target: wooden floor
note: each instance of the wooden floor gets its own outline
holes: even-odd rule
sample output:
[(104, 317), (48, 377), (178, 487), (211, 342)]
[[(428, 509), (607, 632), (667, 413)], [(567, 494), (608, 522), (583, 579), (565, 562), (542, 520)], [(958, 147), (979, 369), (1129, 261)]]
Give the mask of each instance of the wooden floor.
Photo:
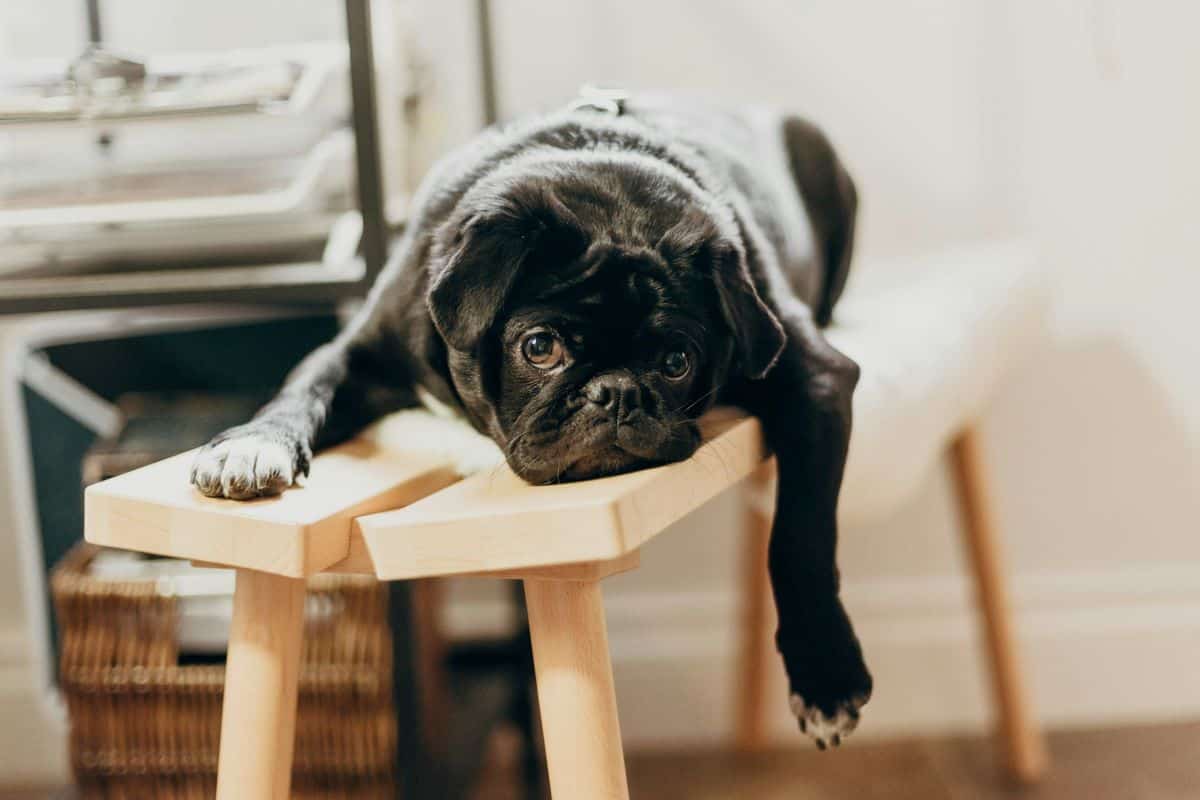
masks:
[[(1052, 734), (1049, 741), (1053, 769), (1042, 784), (1026, 790), (1012, 785), (998, 772), (989, 743), (976, 737), (881, 743), (851, 743), (837, 751), (824, 753), (808, 749), (750, 757), (689, 752), (671, 755), (631, 756), (628, 766), (632, 800), (918, 800), (1018, 798), (1025, 800), (1170, 800), (1200, 797), (1200, 723)], [(507, 773), (493, 770), (475, 800), (519, 800)]]
[[(1181, 800), (1200, 797), (1200, 723), (1053, 734), (1049, 737), (1053, 769), (1041, 785), (1026, 790), (1007, 783), (996, 768), (989, 743), (976, 737), (881, 743), (851, 742), (840, 750), (824, 753), (808, 748), (753, 757), (738, 757), (727, 754), (690, 752), (668, 755), (632, 756), (628, 762), (632, 800), (999, 800)], [(475, 800), (522, 800), (509, 771), (498, 767), (490, 769)], [(0, 790), (0, 800), (74, 799), (71, 790)]]

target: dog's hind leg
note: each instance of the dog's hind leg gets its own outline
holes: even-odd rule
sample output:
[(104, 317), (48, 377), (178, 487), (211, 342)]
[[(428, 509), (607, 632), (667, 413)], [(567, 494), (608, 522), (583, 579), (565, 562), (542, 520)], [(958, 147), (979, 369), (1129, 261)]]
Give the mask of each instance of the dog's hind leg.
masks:
[(802, 731), (812, 737), (821, 748), (838, 745), (857, 725), (859, 710), (871, 695), (872, 683), (855, 633), (839, 598), (839, 577), (836, 563), (837, 503), (848, 447), (851, 423), (851, 396), (858, 377), (858, 366), (827, 343), (806, 308), (792, 307), (782, 317), (789, 342), (779, 360), (764, 379), (743, 383), (728, 397), (761, 419), (768, 445), (776, 455), (778, 470), (777, 508), (770, 539), (768, 563), (779, 619), (777, 642), (789, 678), (791, 707)]

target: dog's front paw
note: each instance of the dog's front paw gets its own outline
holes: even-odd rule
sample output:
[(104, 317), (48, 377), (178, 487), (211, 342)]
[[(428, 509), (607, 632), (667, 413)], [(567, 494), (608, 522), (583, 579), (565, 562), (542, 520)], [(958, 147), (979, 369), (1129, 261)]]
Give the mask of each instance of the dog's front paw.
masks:
[(290, 486), (300, 475), (307, 474), (310, 452), (307, 443), (285, 427), (257, 421), (227, 431), (202, 448), (194, 459), (191, 472), (191, 481), (204, 495), (241, 500), (278, 494)]
[[(873, 682), (850, 624), (839, 606), (823, 615), (810, 615), (801, 629), (778, 631), (777, 640), (789, 677), (789, 704), (801, 731), (813, 739), (819, 749), (838, 746), (857, 728), (861, 709), (870, 698)], [(821, 624), (816, 624), (819, 617), (825, 617)]]

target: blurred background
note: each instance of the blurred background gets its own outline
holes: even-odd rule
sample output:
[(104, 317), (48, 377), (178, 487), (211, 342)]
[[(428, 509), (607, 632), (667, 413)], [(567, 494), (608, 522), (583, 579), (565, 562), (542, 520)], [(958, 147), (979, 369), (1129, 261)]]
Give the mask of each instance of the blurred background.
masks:
[[(9, 0), (0, 6), (0, 560), (0, 787), (56, 787), (72, 782), (65, 695), (96, 690), (85, 681), (63, 689), (59, 630), (78, 585), (60, 580), (59, 614), (52, 613), (50, 569), (66, 562), (70, 580), (146, 581), (145, 566), (79, 554), (82, 484), (193, 445), (255, 405), (301, 355), (327, 338), (378, 267), (390, 235), (404, 225), (405, 199), (433, 159), (497, 118), (560, 106), (587, 80), (700, 91), (728, 101), (778, 104), (810, 117), (828, 131), (857, 181), (862, 204), (853, 288), (890, 262), (964, 243), (1017, 239), (1033, 249), (1053, 292), (1042, 343), (989, 404), (983, 427), (1036, 711), (1049, 728), (1060, 769), (1038, 796), (1185, 797), (1200, 791), (1200, 680), (1200, 342), (1194, 298), (1200, 294), (1200, 107), (1198, 103), (1200, 5), (1123, 0), (840, 2), (492, 0), (481, 30), (481, 5), (467, 0), (374, 0), (369, 4), (331, 0), (100, 0), (91, 26), (85, 0)], [(698, 769), (717, 796), (911, 796), (841, 792), (864, 770), (932, 774), (928, 796), (986, 796), (988, 702), (948, 479), (940, 469), (922, 478), (918, 495), (887, 522), (843, 529), (840, 547), (844, 594), (876, 676), (875, 697), (851, 746), (820, 761), (800, 741), (783, 701), (771, 704), (769, 755), (725, 761), (735, 706), (739, 505), (722, 498), (645, 552), (642, 567), (607, 586), (610, 637), (634, 796), (672, 797), (664, 776)], [(462, 796), (518, 797), (525, 660), (510, 586), (472, 581), (408, 598), (408, 618), (435, 629), (448, 664), (424, 665), (449, 698), (436, 728), (460, 757)], [(219, 664), (220, 584), (196, 587), (192, 656), (201, 668)], [(785, 697), (780, 669), (766, 695)]]

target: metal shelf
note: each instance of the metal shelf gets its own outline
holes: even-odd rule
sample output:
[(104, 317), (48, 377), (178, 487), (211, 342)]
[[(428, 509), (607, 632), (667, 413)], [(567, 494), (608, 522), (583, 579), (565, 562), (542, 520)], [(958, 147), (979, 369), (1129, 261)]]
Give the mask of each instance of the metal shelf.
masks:
[(357, 205), (363, 219), (358, 258), (334, 264), (316, 262), (130, 271), (117, 273), (35, 278), (0, 279), (0, 314), (206, 302), (329, 305), (343, 299), (364, 295), (387, 259), (389, 233), (385, 209), (369, 0), (345, 0), (347, 35), (349, 45), (352, 118), (355, 147)]
[(160, 271), (140, 271), (131, 273), (51, 278), (24, 278), (0, 282), (0, 313), (22, 313), (208, 302), (328, 305), (339, 300), (363, 295), (370, 281), (363, 258), (355, 258), (343, 264), (333, 265), (319, 262)]

